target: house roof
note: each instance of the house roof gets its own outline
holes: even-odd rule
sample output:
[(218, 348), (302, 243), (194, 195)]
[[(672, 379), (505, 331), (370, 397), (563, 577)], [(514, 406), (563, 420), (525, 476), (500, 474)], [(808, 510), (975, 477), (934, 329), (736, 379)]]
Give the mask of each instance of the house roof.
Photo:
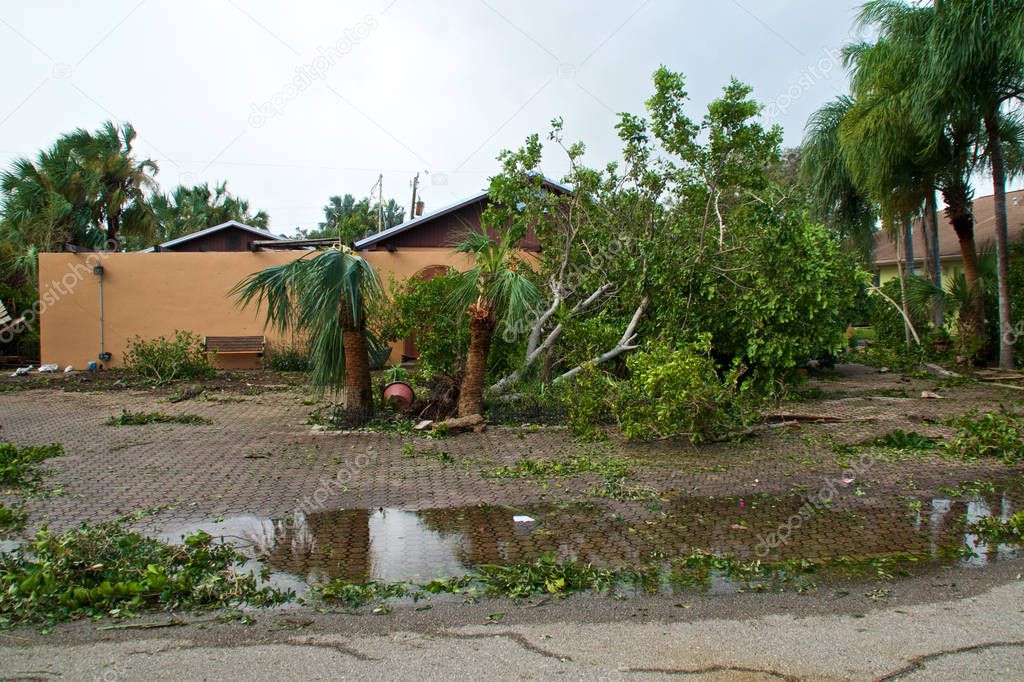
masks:
[[(489, 193), (485, 190), (470, 197), (421, 216), (415, 216), (404, 222), (359, 240), (354, 243), (355, 250), (361, 250), (411, 229), (418, 227), (470, 205), (487, 199)], [(560, 192), (569, 193), (571, 189), (544, 176), (543, 177), (543, 184)]]
[[(992, 195), (976, 198), (973, 204), (975, 242), (979, 250), (986, 245), (995, 243), (994, 201)], [(1024, 190), (1007, 191), (1006, 198), (1008, 225), (1008, 236), (1010, 243), (1024, 242)], [(938, 229), (941, 260), (955, 260), (960, 258), (961, 254), (956, 233), (944, 210), (940, 209)], [(896, 245), (882, 231), (875, 234), (875, 266), (895, 265), (897, 261)], [(919, 227), (921, 221), (915, 221), (913, 233), (913, 253), (916, 262), (923, 262), (925, 251), (923, 236)]]
[(152, 252), (161, 249), (169, 248), (229, 228), (234, 228), (243, 230), (268, 240), (284, 241), (286, 238), (262, 229), (247, 225), (234, 220), (229, 221), (194, 232), (159, 244), (155, 247), (144, 249), (141, 252)]

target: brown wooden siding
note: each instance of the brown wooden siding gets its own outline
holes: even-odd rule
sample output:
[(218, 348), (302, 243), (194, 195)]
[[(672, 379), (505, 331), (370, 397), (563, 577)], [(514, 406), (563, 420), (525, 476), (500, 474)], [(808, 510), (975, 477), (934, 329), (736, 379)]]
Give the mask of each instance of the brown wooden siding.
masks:
[[(486, 207), (486, 199), (480, 201), (461, 208), (448, 214), (434, 218), (426, 217), (420, 224), (416, 224), (395, 235), (368, 246), (366, 250), (380, 250), (408, 248), (439, 248), (450, 247), (462, 239), (466, 233), (480, 230), (482, 212)], [(539, 251), (539, 240), (531, 227), (520, 244), (521, 250), (532, 251)]]
[(170, 247), (166, 247), (162, 250), (180, 252), (232, 252), (249, 251), (251, 243), (258, 240), (265, 240), (266, 238), (236, 227), (229, 227)]

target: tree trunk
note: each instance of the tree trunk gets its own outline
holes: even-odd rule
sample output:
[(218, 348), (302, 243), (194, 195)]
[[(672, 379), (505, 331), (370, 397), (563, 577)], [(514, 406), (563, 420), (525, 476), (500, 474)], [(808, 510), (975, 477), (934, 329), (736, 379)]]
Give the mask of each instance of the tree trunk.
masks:
[(989, 142), (989, 153), (993, 179), (996, 239), (997, 272), (998, 276), (999, 348), (999, 366), (1003, 369), (1011, 369), (1015, 368), (1013, 324), (1011, 317), (1011, 307), (1009, 281), (1008, 223), (1006, 209), (1005, 184), (1005, 166), (1003, 156), (998, 114), (985, 118), (985, 127)]
[(112, 251), (118, 250), (120, 226), (120, 216), (108, 215), (106, 220), (107, 224), (106, 237), (106, 243), (104, 249)]
[(483, 413), (483, 392), (490, 346), (495, 327), (495, 321), (490, 310), (475, 305), (470, 307), (470, 343), (466, 368), (459, 395), (458, 416), (462, 417)]
[(906, 237), (910, 232), (910, 224), (908, 221), (901, 237), (898, 237), (897, 248), (897, 269), (899, 281), (901, 298), (901, 311), (904, 322), (905, 334), (905, 345), (909, 348), (911, 345), (911, 325), (907, 302), (907, 293), (905, 279), (905, 260), (904, 255), (905, 251)]
[(372, 384), (370, 374), (368, 347), (365, 325), (357, 325), (353, 323), (351, 314), (342, 305), (342, 338), (345, 363), (346, 421), (353, 426), (361, 424), (373, 414), (373, 405)]
[[(923, 224), (927, 247), (926, 262), (930, 264), (930, 274), (932, 283), (941, 291), (942, 285), (941, 252), (941, 246), (939, 242), (938, 219), (937, 203), (934, 190), (930, 190), (926, 197)], [(941, 300), (937, 297), (933, 303), (933, 320), (938, 330), (944, 326), (944, 313)]]
[(961, 253), (963, 271), (971, 296), (972, 304), (960, 312), (961, 325), (968, 330), (974, 339), (984, 345), (986, 340), (985, 331), (985, 315), (983, 294), (979, 283), (978, 261), (974, 238), (974, 220), (968, 195), (964, 191), (944, 191), (944, 197), (947, 204), (947, 213), (956, 233)]
[(915, 273), (913, 236), (912, 221), (906, 220), (904, 227), (902, 239), (904, 246), (905, 272), (907, 276), (913, 276)]

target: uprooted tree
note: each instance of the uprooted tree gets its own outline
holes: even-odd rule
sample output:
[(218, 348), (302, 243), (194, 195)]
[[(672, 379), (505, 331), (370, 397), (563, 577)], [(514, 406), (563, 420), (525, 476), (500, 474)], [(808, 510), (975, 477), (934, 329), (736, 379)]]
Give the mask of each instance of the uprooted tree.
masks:
[(504, 332), (522, 340), (522, 357), (515, 370), (491, 383), (492, 394), (508, 393), (530, 379), (559, 385), (596, 366), (619, 366), (622, 356), (651, 344), (679, 348), (710, 338), (710, 353), (721, 372), (736, 376), (736, 390), (772, 390), (789, 370), (813, 356), (837, 351), (844, 342), (842, 333), (858, 284), (858, 271), (836, 235), (809, 219), (806, 193), (781, 171), (781, 130), (759, 123), (760, 105), (749, 97), (751, 89), (733, 79), (697, 123), (686, 115), (687, 96), (683, 75), (661, 68), (654, 75), (655, 94), (647, 102), (650, 119), (623, 113), (616, 128), (623, 145), (622, 163), (594, 169), (583, 166), (584, 144), (563, 144), (562, 120), (555, 120), (548, 138), (568, 156), (567, 192), (554, 191), (539, 172), (542, 150), (538, 135), (531, 136), (520, 150), (502, 153), (503, 171), (491, 181), (492, 203), (483, 216), (486, 228), (522, 236), (532, 227), (542, 245), (536, 266), (545, 298), (525, 325)]

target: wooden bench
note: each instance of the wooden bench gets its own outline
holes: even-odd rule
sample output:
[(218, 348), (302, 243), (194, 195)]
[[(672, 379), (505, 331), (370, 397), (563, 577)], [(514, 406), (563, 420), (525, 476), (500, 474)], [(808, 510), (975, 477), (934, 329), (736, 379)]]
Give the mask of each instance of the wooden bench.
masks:
[(204, 340), (204, 347), (206, 352), (214, 352), (220, 355), (234, 354), (263, 356), (265, 346), (265, 336), (206, 336)]

